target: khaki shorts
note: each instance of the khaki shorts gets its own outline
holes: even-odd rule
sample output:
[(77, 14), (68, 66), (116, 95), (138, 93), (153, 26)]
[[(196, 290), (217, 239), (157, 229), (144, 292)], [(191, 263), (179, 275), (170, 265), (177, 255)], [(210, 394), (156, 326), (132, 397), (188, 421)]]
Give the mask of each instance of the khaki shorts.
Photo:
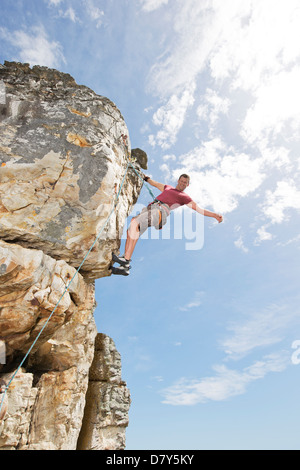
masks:
[(158, 203), (154, 203), (144, 208), (139, 215), (136, 216), (135, 219), (139, 225), (139, 230), (141, 236), (150, 226), (154, 226), (156, 229), (160, 229), (166, 224), (168, 215), (167, 211)]

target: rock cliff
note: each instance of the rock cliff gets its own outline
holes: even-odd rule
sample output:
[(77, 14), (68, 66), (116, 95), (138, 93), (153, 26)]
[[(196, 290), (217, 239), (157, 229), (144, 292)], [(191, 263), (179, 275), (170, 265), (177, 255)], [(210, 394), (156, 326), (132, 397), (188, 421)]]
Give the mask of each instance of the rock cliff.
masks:
[[(109, 276), (112, 252), (118, 252), (125, 221), (138, 197), (142, 183), (134, 171), (128, 169), (122, 188), (120, 186), (127, 168), (128, 156), (135, 153), (135, 169), (146, 168), (146, 155), (139, 149), (131, 150), (127, 127), (120, 112), (111, 101), (76, 83), (71, 76), (43, 67), (5, 62), (0, 68), (0, 378), (0, 404), (4, 388), (38, 335), (38, 339), (7, 391), (0, 416), (0, 449), (123, 449), (125, 445), (125, 429), (128, 424), (129, 392), (121, 377), (120, 357), (112, 340), (97, 331), (93, 317), (95, 307), (94, 280), (104, 276)], [(97, 240), (82, 266), (82, 262), (95, 240)]]

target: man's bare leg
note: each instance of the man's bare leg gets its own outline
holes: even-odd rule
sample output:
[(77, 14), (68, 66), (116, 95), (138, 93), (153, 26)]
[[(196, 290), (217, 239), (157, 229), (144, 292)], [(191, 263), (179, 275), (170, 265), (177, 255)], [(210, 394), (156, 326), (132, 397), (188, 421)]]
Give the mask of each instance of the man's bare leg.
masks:
[(134, 218), (133, 218), (127, 231), (127, 238), (125, 246), (125, 250), (124, 257), (128, 260), (130, 260), (134, 251), (137, 242), (139, 238), (139, 228), (138, 224)]

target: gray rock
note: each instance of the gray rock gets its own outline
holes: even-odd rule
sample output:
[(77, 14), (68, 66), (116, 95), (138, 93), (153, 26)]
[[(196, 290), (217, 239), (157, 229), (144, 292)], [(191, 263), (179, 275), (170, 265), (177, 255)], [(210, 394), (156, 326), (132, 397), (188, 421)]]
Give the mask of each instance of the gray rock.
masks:
[[(82, 269), (83, 275), (90, 280), (109, 275), (108, 268), (110, 264), (112, 251), (118, 250), (125, 220), (137, 200), (142, 184), (135, 172), (129, 170), (115, 210), (109, 221), (105, 224), (112, 209), (131, 153), (128, 129), (120, 112), (113, 102), (84, 86), (77, 85), (71, 76), (48, 68), (35, 66), (31, 69), (28, 64), (6, 63), (0, 70), (0, 80), (5, 88), (5, 99), (0, 106), (0, 237), (8, 241), (13, 241), (28, 247), (42, 250), (54, 258), (66, 260), (73, 267), (78, 267), (101, 230), (105, 227)], [(146, 154), (142, 150), (135, 164), (137, 171), (147, 161)]]

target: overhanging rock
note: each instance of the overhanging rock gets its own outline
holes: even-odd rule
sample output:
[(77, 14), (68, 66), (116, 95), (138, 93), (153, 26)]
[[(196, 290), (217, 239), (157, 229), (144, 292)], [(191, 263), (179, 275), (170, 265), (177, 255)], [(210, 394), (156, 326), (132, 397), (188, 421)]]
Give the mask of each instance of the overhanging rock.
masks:
[[(129, 136), (125, 146), (123, 136), (128, 136), (128, 129), (118, 108), (108, 99), (83, 86), (79, 86), (70, 75), (43, 67), (30, 68), (28, 64), (6, 63), (0, 69), (0, 80), (2, 92), (0, 107), (0, 237), (5, 240), (41, 250), (55, 258), (64, 260), (74, 267), (78, 267), (94, 241), (111, 211), (125, 171), (131, 151)], [(138, 197), (142, 183), (133, 170), (129, 170), (115, 210), (100, 238), (82, 267), (83, 277), (91, 280), (108, 275), (112, 251), (118, 250), (125, 221)], [(146, 157), (142, 154), (141, 162), (144, 167)], [(135, 164), (139, 171), (140, 164), (138, 159)]]

